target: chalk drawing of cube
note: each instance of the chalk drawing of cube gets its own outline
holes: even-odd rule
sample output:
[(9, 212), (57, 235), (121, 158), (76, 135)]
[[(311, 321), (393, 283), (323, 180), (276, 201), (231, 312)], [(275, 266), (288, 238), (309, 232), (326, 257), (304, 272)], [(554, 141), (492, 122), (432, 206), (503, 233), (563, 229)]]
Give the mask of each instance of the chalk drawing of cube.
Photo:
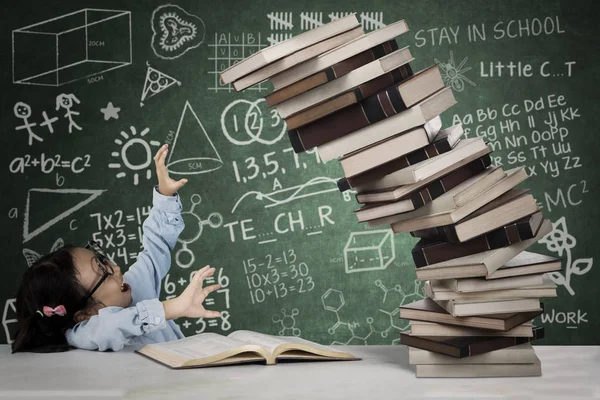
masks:
[(391, 230), (374, 230), (376, 231), (352, 232), (348, 241), (345, 246), (344, 251), (345, 269), (346, 273), (360, 272), (386, 269), (395, 259), (395, 250), (393, 240), (393, 234)]
[(131, 15), (130, 11), (95, 9), (87, 8), (14, 30), (12, 34), (12, 53), (13, 83), (49, 86), (58, 86), (132, 64), (131, 29)]

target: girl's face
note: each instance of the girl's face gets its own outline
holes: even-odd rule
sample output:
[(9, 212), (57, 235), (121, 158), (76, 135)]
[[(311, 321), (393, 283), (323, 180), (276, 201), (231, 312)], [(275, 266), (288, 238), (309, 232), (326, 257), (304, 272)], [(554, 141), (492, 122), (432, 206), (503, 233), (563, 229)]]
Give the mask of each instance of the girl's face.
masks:
[[(114, 270), (114, 275), (108, 275), (101, 285), (95, 291), (92, 296), (93, 299), (101, 303), (105, 306), (116, 306), (125, 308), (130, 306), (132, 302), (131, 289), (129, 285), (125, 284), (121, 272), (120, 267), (115, 264), (111, 264)], [(103, 271), (98, 265), (94, 253), (90, 250), (83, 248), (76, 248), (73, 252), (73, 259), (75, 266), (79, 273), (79, 280), (89, 293), (93, 288), (103, 276)]]

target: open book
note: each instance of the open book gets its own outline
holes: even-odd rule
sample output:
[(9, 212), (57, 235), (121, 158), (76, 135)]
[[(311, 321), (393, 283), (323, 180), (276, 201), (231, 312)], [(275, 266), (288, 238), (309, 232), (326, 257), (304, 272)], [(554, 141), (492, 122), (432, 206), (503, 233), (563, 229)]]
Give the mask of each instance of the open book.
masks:
[(174, 341), (146, 345), (137, 352), (174, 369), (203, 367), (254, 362), (264, 362), (268, 365), (276, 364), (278, 360), (360, 360), (348, 352), (339, 351), (298, 337), (278, 336), (243, 330), (238, 330), (226, 336), (215, 333), (204, 333)]

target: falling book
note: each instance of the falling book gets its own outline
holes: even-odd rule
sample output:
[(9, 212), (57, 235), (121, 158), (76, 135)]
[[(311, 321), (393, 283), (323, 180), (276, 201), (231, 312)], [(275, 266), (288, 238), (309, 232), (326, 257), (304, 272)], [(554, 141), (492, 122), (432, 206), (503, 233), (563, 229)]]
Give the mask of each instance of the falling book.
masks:
[[(480, 252), (504, 247), (534, 237), (537, 233), (543, 221), (542, 213), (538, 212), (530, 216), (461, 243), (451, 243), (441, 240), (434, 240), (423, 238), (413, 247), (411, 253), (416, 267), (420, 267)], [(430, 230), (435, 230), (439, 228), (430, 228)], [(457, 225), (449, 225), (453, 227)]]
[[(461, 244), (469, 247), (474, 246), (475, 240), (480, 241), (484, 240), (489, 244), (489, 248), (483, 250), (503, 247), (533, 237), (537, 232), (543, 221), (543, 217), (540, 211), (497, 229), (488, 232), (476, 239)], [(451, 226), (442, 226), (421, 230), (411, 231), (411, 236), (446, 242), (451, 246), (457, 245), (461, 246), (460, 242), (456, 236)]]
[(537, 235), (533, 238), (510, 245), (500, 249), (490, 250), (434, 264), (416, 269), (417, 278), (421, 280), (438, 279), (468, 278), (473, 277), (484, 277), (493, 273), (518, 254), (539, 240), (552, 231), (552, 224), (549, 220), (545, 220), (540, 228)]
[(282, 118), (287, 118), (301, 111), (309, 108), (369, 81), (383, 75), (408, 63), (414, 59), (409, 51), (408, 47), (404, 47), (354, 70), (339, 78), (275, 105), (274, 107)]
[(422, 127), (419, 127), (386, 140), (369, 146), (356, 152), (346, 155), (339, 160), (342, 168), (346, 177), (354, 176), (374, 168), (384, 163), (404, 156), (411, 152), (427, 146), (431, 141), (433, 136), (438, 132), (429, 132)]
[(395, 233), (429, 228), (456, 223), (505, 193), (526, 179), (527, 175), (524, 168), (516, 168), (506, 171), (506, 175), (490, 180), (489, 169), (462, 183), (425, 206), (412, 212), (399, 215), (391, 226)]
[[(351, 57), (357, 54), (403, 34), (408, 31), (408, 26), (404, 20), (400, 20), (385, 27), (365, 34), (354, 40), (329, 51), (317, 57), (300, 64), (273, 77), (270, 80), (275, 90), (278, 90)], [(360, 25), (360, 22), (355, 25)]]
[(365, 34), (363, 30), (360, 26), (353, 29), (330, 38), (303, 49), (267, 65), (233, 82), (233, 87), (238, 92), (265, 81), (269, 78), (292, 67), (323, 53), (350, 41)]
[(445, 85), (436, 64), (407, 78), (398, 83), (394, 83), (383, 90), (369, 96), (353, 105), (341, 109), (302, 127), (288, 131), (289, 138), (296, 152), (307, 150), (329, 143), (353, 132), (398, 114), (442, 89)]
[(435, 365), (446, 364), (454, 365), (461, 364), (525, 364), (538, 362), (536, 355), (531, 343), (525, 343), (514, 346), (464, 358), (456, 358), (433, 352), (412, 347), (409, 348), (409, 364), (418, 365), (431, 364)]
[[(370, 226), (386, 225), (390, 224), (395, 233), (399, 232), (403, 232), (402, 227), (407, 225), (412, 226), (416, 225), (420, 226), (424, 223), (444, 215), (444, 212), (450, 209), (456, 212), (462, 209), (463, 213), (465, 207), (469, 208), (472, 212), (487, 202), (492, 200), (485, 196), (486, 191), (498, 183), (506, 180), (508, 174), (498, 166), (488, 168), (467, 179), (451, 189), (445, 192), (431, 202), (420, 208), (413, 211), (381, 218), (369, 221)], [(463, 207), (459, 207), (459, 198), (461, 203), (466, 203)], [(435, 226), (444, 225), (442, 223), (433, 225)], [(474, 202), (478, 204), (469, 204)], [(405, 185), (411, 187), (413, 185)]]
[(353, 185), (360, 194), (385, 190), (392, 190), (401, 188), (409, 185), (402, 183), (402, 176), (406, 168), (412, 168), (416, 165), (422, 165), (423, 162), (435, 160), (436, 167), (434, 171), (430, 171), (430, 175), (418, 181), (428, 183), (441, 177), (480, 157), (491, 153), (491, 150), (481, 138), (472, 138), (470, 139), (463, 139), (451, 149), (440, 154), (425, 158), (418, 162), (406, 165), (400, 164), (396, 169), (389, 171), (383, 176), (368, 181), (364, 179), (360, 182), (355, 181), (352, 177)]
[(416, 377), (421, 378), (466, 378), (489, 377), (513, 377), (536, 376), (541, 376), (542, 372), (541, 363), (538, 358), (538, 361), (531, 363), (509, 364), (461, 364), (457, 365), (445, 364), (428, 364), (416, 365)]
[(499, 337), (487, 336), (479, 337), (475, 336), (469, 337), (445, 337), (411, 336), (409, 332), (400, 332), (400, 343), (413, 347), (458, 358), (462, 358), (482, 354), (496, 350), (506, 348), (544, 338), (544, 327), (537, 327), (533, 329), (534, 337)]
[(513, 298), (503, 299), (499, 298), (491, 299), (477, 299), (460, 300), (433, 300), (454, 317), (458, 317), (500, 314), (522, 312), (541, 310), (541, 304), (539, 298)]
[(446, 129), (440, 130), (442, 125), (441, 118), (438, 116), (428, 122), (422, 127), (431, 132), (438, 132), (431, 143), (425, 147), (410, 153), (405, 156), (395, 159), (380, 166), (350, 178), (340, 178), (337, 183), (339, 190), (343, 192), (353, 187), (356, 187), (381, 178), (390, 173), (447, 152), (451, 150), (460, 142), (463, 132), (462, 125), (458, 124)]
[(410, 320), (410, 330), (412, 335), (421, 336), (512, 336), (533, 337), (533, 326), (531, 322), (526, 322), (506, 331), (489, 330), (452, 325), (429, 322)]
[(527, 251), (523, 251), (508, 261), (496, 271), (484, 277), (489, 280), (517, 276), (521, 276), (540, 273), (560, 271), (561, 269), (561, 260), (557, 258)]
[[(477, 174), (489, 166), (491, 162), (489, 154), (479, 159), (474, 161), (462, 167), (440, 179), (414, 191), (395, 201), (389, 202), (380, 202), (367, 204), (355, 212), (360, 222), (381, 218), (399, 213), (411, 211), (429, 203), (447, 191), (458, 185), (463, 181)], [(415, 250), (413, 248), (413, 259)], [(417, 267), (424, 266), (416, 264)], [(420, 239), (422, 241), (427, 239)]]
[(447, 280), (431, 281), (432, 288), (436, 290), (442, 290), (443, 287), (458, 293), (472, 293), (494, 291), (542, 285), (547, 275), (541, 273), (522, 276), (508, 277), (500, 279), (488, 280), (484, 278), (449, 279)]
[(318, 27), (307, 31), (257, 51), (251, 55), (233, 64), (226, 69), (220, 72), (220, 77), (223, 84), (231, 83), (248, 74), (273, 62), (319, 42), (360, 26), (361, 25), (354, 12), (349, 15)]
[(365, 147), (369, 145), (386, 139), (399, 133), (426, 123), (448, 109), (456, 103), (451, 87), (446, 87), (411, 107), (399, 113), (375, 123), (354, 131), (346, 135), (332, 141), (316, 148), (320, 158), (324, 163)]
[(260, 362), (270, 365), (276, 364), (279, 360), (319, 360), (324, 361), (361, 360), (349, 353), (336, 350), (301, 338), (269, 335), (251, 331), (239, 330), (225, 336), (214, 333), (203, 333), (182, 339), (168, 342), (149, 344), (135, 351), (173, 369), (192, 368), (239, 364), (253, 362)]
[(458, 318), (451, 315), (434, 301), (428, 298), (426, 298), (418, 301), (400, 306), (400, 318), (404, 319), (458, 326), (485, 329), (493, 331), (507, 331), (530, 321), (541, 314), (541, 310), (530, 312), (489, 315), (485, 315), (472, 317), (464, 317)]
[[(285, 87), (279, 90), (274, 91), (264, 97), (268, 106), (273, 106), (283, 101), (298, 95), (346, 74), (370, 62), (394, 51), (399, 49), (396, 40), (390, 40), (355, 55), (345, 60), (339, 62), (323, 70), (313, 74), (299, 81)], [(291, 129), (289, 121), (286, 121), (289, 130)]]
[[(557, 286), (549, 277), (542, 274), (539, 284), (529, 285), (514, 288), (461, 293), (453, 291), (443, 284), (444, 281), (427, 281), (424, 286), (424, 291), (427, 296), (435, 301), (464, 301), (478, 301), (482, 303), (504, 299), (519, 299), (557, 297)], [(480, 279), (485, 282), (496, 282), (502, 280), (490, 280)], [(530, 275), (536, 279), (539, 275)]]
[[(372, 95), (384, 89), (413, 75), (411, 66), (407, 63), (386, 73), (359, 85), (330, 99), (299, 112), (284, 120), (289, 130), (288, 135), (292, 144), (293, 148), (296, 153), (301, 153), (321, 143), (333, 140), (338, 136), (328, 136), (325, 141), (320, 141), (313, 135), (311, 144), (310, 131), (319, 133), (323, 133), (322, 123), (331, 126), (326, 122), (330, 118), (325, 118), (342, 111)], [(309, 138), (300, 139), (300, 132), (303, 137), (306, 129), (308, 129)]]

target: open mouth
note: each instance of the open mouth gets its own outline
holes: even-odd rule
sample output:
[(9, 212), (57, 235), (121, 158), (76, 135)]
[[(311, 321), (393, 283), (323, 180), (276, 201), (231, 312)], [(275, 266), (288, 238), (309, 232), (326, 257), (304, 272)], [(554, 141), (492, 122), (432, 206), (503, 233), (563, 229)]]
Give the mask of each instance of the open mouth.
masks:
[(131, 289), (130, 285), (124, 282), (123, 282), (121, 286), (121, 292), (125, 293), (126, 292), (130, 291)]

